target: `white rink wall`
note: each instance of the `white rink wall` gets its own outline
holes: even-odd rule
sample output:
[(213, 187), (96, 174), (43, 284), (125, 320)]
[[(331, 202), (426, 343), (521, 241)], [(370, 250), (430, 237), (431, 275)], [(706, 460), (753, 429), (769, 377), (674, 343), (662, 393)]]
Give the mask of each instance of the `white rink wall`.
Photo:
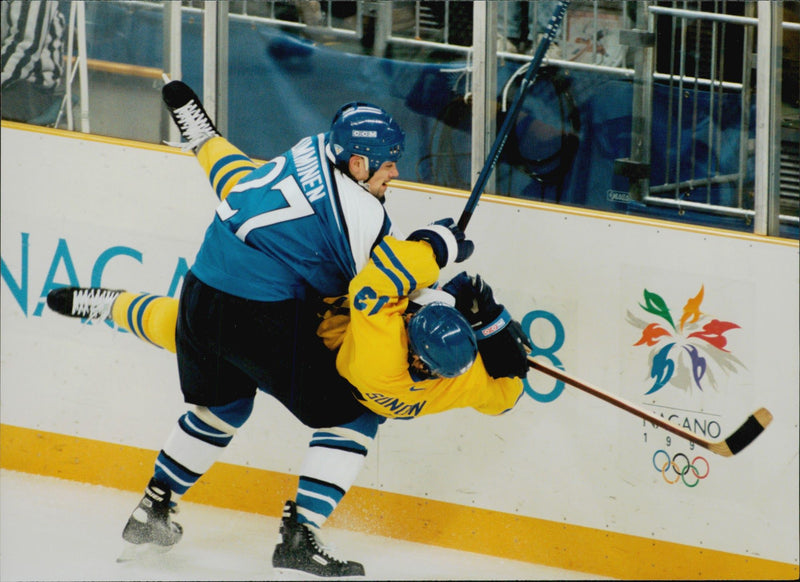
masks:
[[(383, 425), (358, 486), (798, 565), (798, 365), (798, 241), (775, 240), (485, 196), (466, 230), (478, 248), (463, 268), (484, 276), (532, 338), (539, 356), (572, 374), (716, 440), (727, 437), (760, 405), (771, 410), (776, 420), (750, 447), (732, 458), (717, 457), (586, 394), (533, 373), (517, 409), (499, 418), (464, 410)], [(48, 312), (43, 299), (50, 287), (65, 284), (95, 285), (174, 295), (211, 219), (217, 201), (194, 157), (170, 149), (55, 132), (33, 131), (3, 124), (2, 135), (2, 247), (0, 422), (11, 425), (157, 450), (183, 410), (174, 356), (102, 324), (89, 325)], [(262, 394), (253, 416), (222, 457), (226, 462), (296, 475), (310, 432)], [(390, 189), (387, 206), (396, 225), (405, 231), (444, 216), (459, 218), (466, 195), (402, 183)], [(658, 470), (670, 461), (687, 469), (684, 476)]]

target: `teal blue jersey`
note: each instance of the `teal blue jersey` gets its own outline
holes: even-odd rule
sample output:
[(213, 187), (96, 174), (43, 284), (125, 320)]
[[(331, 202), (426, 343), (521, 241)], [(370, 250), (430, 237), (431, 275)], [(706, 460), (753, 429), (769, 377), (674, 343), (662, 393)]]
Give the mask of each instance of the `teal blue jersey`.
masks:
[[(304, 297), (309, 289), (323, 296), (346, 295), (349, 282), (366, 263), (373, 248), (391, 229), (390, 221), (381, 202), (335, 167), (325, 143), (325, 133), (303, 139), (290, 150), (259, 167), (238, 167), (235, 185), (227, 193), (218, 207), (192, 268), (196, 276), (207, 285), (236, 296), (261, 301), (275, 301)], [(222, 181), (214, 175), (228, 164), (234, 167), (236, 159), (224, 140), (219, 139), (204, 147), (212, 146), (212, 152), (203, 152), (206, 161), (202, 162), (221, 197)], [(218, 146), (219, 154), (216, 160), (213, 148)]]

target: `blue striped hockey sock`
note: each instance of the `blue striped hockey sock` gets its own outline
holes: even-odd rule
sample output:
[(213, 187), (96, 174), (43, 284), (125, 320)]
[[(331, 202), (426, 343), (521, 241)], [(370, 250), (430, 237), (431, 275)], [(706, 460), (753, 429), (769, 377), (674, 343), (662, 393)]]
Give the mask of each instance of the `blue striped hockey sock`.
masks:
[(244, 398), (224, 406), (206, 407), (198, 406), (181, 416), (158, 456), (155, 465), (154, 478), (170, 488), (173, 493), (172, 501), (176, 502), (216, 461), (231, 441), (237, 429), (243, 425), (252, 411), (254, 398)]
[(369, 411), (352, 422), (344, 425), (316, 430), (312, 436), (301, 471), (296, 499), (299, 523), (304, 523), (320, 528), (332, 513), (355, 480), (364, 464), (368, 449), (376, 434), (378, 427), (385, 419)]

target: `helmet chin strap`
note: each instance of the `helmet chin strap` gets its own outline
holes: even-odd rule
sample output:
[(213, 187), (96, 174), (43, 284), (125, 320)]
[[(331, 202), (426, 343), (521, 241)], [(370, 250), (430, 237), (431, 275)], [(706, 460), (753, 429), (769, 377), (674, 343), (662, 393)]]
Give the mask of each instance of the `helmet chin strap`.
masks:
[(372, 178), (375, 172), (370, 172), (369, 167), (369, 160), (366, 156), (358, 154), (354, 154), (361, 158), (364, 162), (368, 172), (367, 180), (359, 180), (350, 172), (349, 164), (341, 163), (337, 163), (329, 144), (326, 148), (326, 152), (330, 161), (334, 163), (335, 167), (339, 169), (342, 173), (346, 175), (368, 192), (371, 193), (369, 189), (368, 180)]
[(367, 182), (373, 177), (375, 172), (370, 171), (370, 163), (368, 157), (363, 155), (357, 156), (364, 161), (366, 170), (367, 170), (368, 174), (367, 178), (363, 180), (356, 180), (357, 183), (368, 192), (370, 192), (368, 183)]

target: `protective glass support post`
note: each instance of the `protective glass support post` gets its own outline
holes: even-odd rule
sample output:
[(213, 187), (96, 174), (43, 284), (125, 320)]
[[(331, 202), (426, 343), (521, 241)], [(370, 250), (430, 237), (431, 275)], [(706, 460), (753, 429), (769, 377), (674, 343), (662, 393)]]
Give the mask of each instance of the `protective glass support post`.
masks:
[(203, 93), (202, 98), (204, 107), (213, 121), (218, 131), (223, 135), (227, 135), (228, 123), (228, 74), (229, 30), (228, 24), (229, 6), (229, 0), (210, 1), (206, 0), (204, 4), (203, 39)]
[[(163, 56), (162, 69), (171, 80), (182, 80), (182, 67), (181, 54), (182, 38), (181, 34), (182, 30), (182, 7), (180, 2), (165, 2), (163, 6)], [(175, 143), (180, 142), (180, 134), (176, 125), (172, 123), (171, 118), (166, 108), (162, 108), (161, 125), (160, 133), (163, 140)]]
[(375, 19), (375, 39), (373, 47), (373, 55), (377, 57), (385, 57), (389, 41), (392, 35), (392, 30), (393, 14), (392, 3), (387, 1), (380, 1), (375, 3), (374, 9)]
[(640, 0), (637, 4), (635, 29), (620, 31), (620, 43), (628, 46), (634, 55), (632, 105), (631, 146), (630, 157), (615, 160), (614, 172), (629, 179), (629, 194), (632, 200), (641, 201), (648, 199), (650, 182), (651, 141), (653, 106), (652, 100), (653, 88), (653, 48), (655, 44), (654, 19), (648, 8), (650, 2)]
[(86, 36), (85, 1), (76, 2), (77, 8), (77, 31), (78, 53), (80, 57), (80, 101), (81, 131), (85, 133), (90, 133), (89, 110), (89, 86)]
[[(745, 191), (749, 188), (747, 172), (748, 160), (752, 154), (750, 132), (751, 108), (754, 94), (754, 85), (752, 81), (755, 73), (754, 61), (755, 57), (755, 26), (747, 25), (743, 27), (744, 36), (742, 45), (742, 75), (741, 98), (741, 108), (738, 161), (737, 198), (739, 208), (744, 207)], [(756, 3), (745, 3), (745, 16), (753, 18), (756, 10)]]
[[(86, 36), (85, 4), (83, 0), (77, 0), (70, 3), (67, 39), (67, 75), (65, 87), (65, 96), (55, 123), (57, 128), (61, 118), (62, 111), (66, 113), (67, 129), (73, 131), (74, 127), (72, 99), (72, 85), (76, 71), (79, 72), (80, 108), (81, 124), (80, 131), (84, 133), (90, 133), (89, 112), (89, 93)], [(74, 45), (76, 37), (78, 56), (74, 58)]]
[[(470, 185), (474, 186), (489, 155), (490, 148), (495, 141), (496, 129), (497, 56), (497, 18), (498, 2), (475, 1), (473, 5), (473, 84), (471, 122), (471, 162)], [(490, 176), (486, 184), (486, 191), (495, 193), (494, 176)]]
[(779, 236), (780, 177), (780, 138), (781, 134), (779, 97), (781, 92), (782, 56), (782, 23), (783, 9), (781, 3), (775, 2), (759, 1), (757, 16), (758, 20), (756, 66), (756, 130), (755, 153), (754, 232), (762, 235)]

